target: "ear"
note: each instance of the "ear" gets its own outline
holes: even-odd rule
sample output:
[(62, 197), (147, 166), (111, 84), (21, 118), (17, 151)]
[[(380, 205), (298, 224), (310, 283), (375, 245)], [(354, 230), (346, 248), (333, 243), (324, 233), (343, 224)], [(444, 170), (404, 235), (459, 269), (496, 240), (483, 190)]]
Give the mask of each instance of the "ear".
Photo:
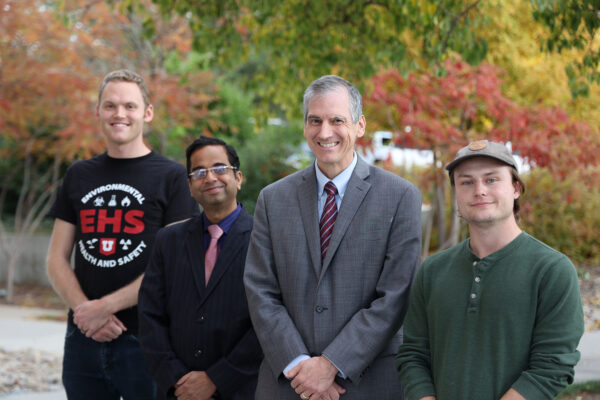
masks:
[(514, 199), (519, 199), (522, 192), (522, 187), (520, 182), (519, 181), (515, 181), (513, 182), (514, 192)]
[(361, 137), (364, 136), (366, 129), (366, 120), (364, 116), (365, 115), (361, 115), (357, 124), (358, 124), (358, 128), (357, 137)]
[(146, 107), (144, 114), (144, 121), (148, 123), (152, 121), (154, 113), (153, 112), (153, 107), (151, 103), (148, 107)]
[(238, 191), (241, 190), (241, 186), (243, 178), (242, 172), (238, 170), (236, 171), (235, 172), (236, 186)]

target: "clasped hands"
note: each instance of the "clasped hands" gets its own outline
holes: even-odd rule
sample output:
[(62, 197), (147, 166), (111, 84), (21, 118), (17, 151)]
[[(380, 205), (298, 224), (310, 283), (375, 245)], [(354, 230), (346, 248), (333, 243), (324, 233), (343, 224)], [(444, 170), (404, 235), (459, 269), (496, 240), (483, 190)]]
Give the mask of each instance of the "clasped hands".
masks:
[(101, 298), (96, 300), (88, 300), (82, 303), (75, 308), (73, 314), (74, 322), (82, 333), (96, 341), (101, 342), (108, 342), (115, 339), (128, 329), (125, 326), (115, 315), (108, 311), (103, 303)]
[(291, 379), (291, 386), (300, 397), (301, 399), (305, 400), (309, 399), (314, 400), (338, 400), (340, 396), (347, 391), (333, 380), (338, 372), (336, 367), (325, 357), (321, 356), (317, 356), (302, 361), (293, 368), (288, 371), (285, 375), (288, 379)]
[(213, 400), (217, 388), (205, 371), (191, 371), (179, 379), (177, 383), (174, 385), (175, 393), (174, 393), (178, 400)]

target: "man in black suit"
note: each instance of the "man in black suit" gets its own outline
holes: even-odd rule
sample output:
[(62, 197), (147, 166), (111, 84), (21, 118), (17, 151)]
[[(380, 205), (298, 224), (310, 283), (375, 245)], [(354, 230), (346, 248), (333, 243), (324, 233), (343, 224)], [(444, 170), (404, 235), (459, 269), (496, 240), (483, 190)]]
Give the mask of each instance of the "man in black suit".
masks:
[(262, 352), (251, 323), (243, 283), (243, 270), (252, 227), (252, 218), (236, 199), (237, 191), (241, 189), (242, 176), (238, 157), (234, 148), (215, 138), (200, 137), (187, 148), (186, 153), (190, 193), (204, 210), (201, 216), (162, 229), (157, 235), (152, 255), (139, 294), (140, 341), (150, 370), (158, 385), (158, 399), (253, 399)]

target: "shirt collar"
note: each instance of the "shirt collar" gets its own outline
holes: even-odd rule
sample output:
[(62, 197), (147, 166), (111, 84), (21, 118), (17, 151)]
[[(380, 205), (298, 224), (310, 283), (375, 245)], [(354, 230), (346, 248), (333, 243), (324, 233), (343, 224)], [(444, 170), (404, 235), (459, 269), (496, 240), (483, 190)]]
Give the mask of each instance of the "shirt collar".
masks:
[[(219, 227), (223, 230), (224, 234), (227, 234), (233, 224), (239, 215), (241, 211), (241, 203), (238, 202), (237, 207), (234, 211), (227, 216), (218, 223)], [(208, 232), (208, 227), (211, 223), (207, 218), (203, 211), (202, 216), (204, 223), (204, 232)]]
[(330, 179), (324, 175), (321, 171), (318, 166), (317, 160), (315, 160), (315, 165), (317, 184), (318, 194), (319, 196), (323, 194), (324, 188), (327, 182), (332, 181), (335, 185), (338, 191), (340, 197), (342, 199), (353, 171), (356, 165), (358, 160), (356, 152), (354, 152), (352, 161), (350, 165), (335, 177), (332, 179)]

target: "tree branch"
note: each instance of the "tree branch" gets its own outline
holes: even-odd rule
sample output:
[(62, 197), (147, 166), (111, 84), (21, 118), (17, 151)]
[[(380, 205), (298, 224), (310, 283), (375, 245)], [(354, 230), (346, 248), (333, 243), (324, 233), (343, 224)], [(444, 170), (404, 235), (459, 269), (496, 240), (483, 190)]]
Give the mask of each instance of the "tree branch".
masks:
[[(442, 49), (441, 53), (444, 54), (448, 45), (449, 40), (452, 35), (453, 30), (458, 26), (459, 21), (469, 13), (473, 9), (477, 7), (481, 0), (476, 0), (475, 2), (469, 5), (459, 14), (454, 17), (451, 22), (450, 28), (442, 43)], [(446, 12), (450, 12), (446, 9), (445, 10)]]

